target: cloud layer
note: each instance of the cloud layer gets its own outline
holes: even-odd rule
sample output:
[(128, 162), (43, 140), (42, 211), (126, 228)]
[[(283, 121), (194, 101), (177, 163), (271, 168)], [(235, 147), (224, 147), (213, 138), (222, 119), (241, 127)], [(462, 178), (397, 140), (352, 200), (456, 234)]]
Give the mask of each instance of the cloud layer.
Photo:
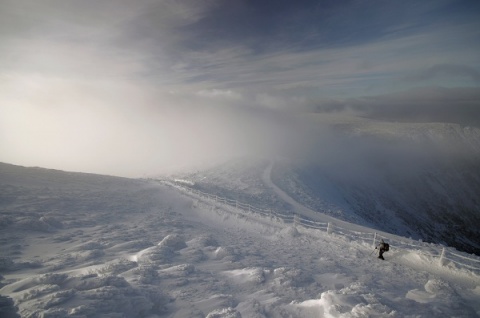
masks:
[(295, 134), (302, 126), (291, 114), (307, 112), (346, 112), (378, 119), (410, 121), (450, 121), (466, 124), (476, 124), (479, 117), (480, 41), (479, 4), (469, 1), (425, 1), (419, 2), (349, 1), (340, 3), (328, 1), (273, 1), (165, 0), (113, 1), (2, 0), (0, 14), (0, 160), (14, 163), (128, 175), (137, 175), (176, 166), (186, 166), (227, 155), (242, 153), (277, 152), (293, 140), (302, 139), (305, 134)]

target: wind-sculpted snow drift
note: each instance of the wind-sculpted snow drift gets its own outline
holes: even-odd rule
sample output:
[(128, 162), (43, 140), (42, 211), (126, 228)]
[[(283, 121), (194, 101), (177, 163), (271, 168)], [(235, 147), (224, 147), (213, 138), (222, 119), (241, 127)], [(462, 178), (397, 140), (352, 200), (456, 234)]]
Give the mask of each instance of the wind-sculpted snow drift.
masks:
[[(15, 167), (1, 164), (0, 168), (1, 210), (0, 234), (1, 244), (0, 257), (7, 266), (0, 268), (0, 314), (4, 317), (17, 317), (16, 311), (23, 317), (336, 317), (430, 317), (449, 316), (474, 317), (480, 314), (480, 277), (470, 271), (440, 266), (437, 260), (422, 257), (420, 262), (414, 249), (408, 252), (393, 249), (385, 255), (386, 261), (380, 261), (370, 254), (373, 249), (371, 244), (352, 241), (335, 234), (329, 235), (323, 231), (298, 229), (274, 219), (239, 214), (214, 202), (185, 196), (175, 189), (155, 182)], [(50, 226), (48, 232), (37, 226), (24, 226), (25, 219), (47, 222)], [(271, 194), (269, 200), (278, 198)]]

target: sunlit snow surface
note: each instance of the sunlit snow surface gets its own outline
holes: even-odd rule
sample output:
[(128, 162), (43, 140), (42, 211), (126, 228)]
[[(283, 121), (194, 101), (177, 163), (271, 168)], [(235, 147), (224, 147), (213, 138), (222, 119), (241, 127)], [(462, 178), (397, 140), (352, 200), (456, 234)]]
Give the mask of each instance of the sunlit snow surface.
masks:
[(371, 245), (350, 240), (320, 231), (303, 231), (269, 218), (246, 217), (212, 201), (204, 201), (154, 181), (133, 180), (1, 165), (0, 170), (0, 266), (1, 282), (0, 317), (15, 317), (13, 305), (17, 306), (19, 315), (26, 317), (329, 317), (477, 317), (480, 313), (480, 277), (468, 271), (440, 266), (437, 262), (411, 250), (391, 250), (385, 254), (386, 261), (377, 260)]

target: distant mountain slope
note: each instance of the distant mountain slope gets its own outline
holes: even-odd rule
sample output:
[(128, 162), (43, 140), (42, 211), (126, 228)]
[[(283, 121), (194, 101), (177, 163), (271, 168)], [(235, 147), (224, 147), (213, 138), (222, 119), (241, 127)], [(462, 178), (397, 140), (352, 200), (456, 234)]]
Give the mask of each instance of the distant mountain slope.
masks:
[[(313, 208), (321, 208), (319, 201), (328, 198), (344, 212), (337, 212), (339, 218), (352, 219), (351, 213), (377, 228), (394, 233), (415, 237), (434, 242), (445, 243), (463, 250), (480, 254), (480, 167), (480, 129), (473, 127), (463, 127), (457, 124), (439, 123), (394, 123), (357, 119), (350, 121), (331, 120), (330, 125), (344, 138), (339, 139), (340, 145), (332, 150), (326, 149), (327, 154), (319, 153), (315, 158), (300, 162), (289, 162), (278, 165), (273, 177), (295, 197)], [(282, 178), (288, 178), (290, 182), (282, 182)], [(326, 191), (335, 193), (335, 195), (326, 195)]]
[[(480, 254), (480, 192), (480, 128), (444, 123), (385, 123), (371, 122), (367, 125), (356, 128), (356, 134), (362, 137), (371, 136), (397, 144), (408, 150), (413, 149), (411, 153), (402, 153), (396, 158), (387, 158), (377, 166), (382, 173), (382, 185), (375, 187), (364, 186), (356, 192), (358, 196), (350, 198), (352, 204), (365, 214), (369, 214), (368, 210), (378, 212), (383, 219), (389, 215), (388, 211), (394, 211), (395, 216), (403, 221), (416, 233), (426, 240), (446, 243), (469, 252)], [(343, 190), (348, 193), (356, 193), (345, 185)]]
[[(103, 221), (114, 218), (121, 219), (127, 214), (137, 213), (139, 210), (131, 210), (129, 202), (134, 198), (144, 198), (144, 209), (151, 209), (154, 204), (148, 196), (152, 190), (147, 188), (144, 181), (139, 180), (83, 173), (78, 173), (40, 168), (28, 168), (4, 163), (0, 163), (0, 231), (13, 228), (22, 231), (32, 230), (47, 233), (54, 233), (61, 229), (95, 225), (98, 220)], [(2, 235), (1, 239), (9, 240)]]
[[(421, 124), (417, 123), (391, 123), (357, 119), (353, 121), (333, 121), (329, 123), (336, 135), (327, 141), (309, 142), (309, 155), (294, 154), (289, 158), (277, 159), (271, 177), (273, 182), (297, 201), (312, 209), (340, 219), (431, 242), (443, 243), (465, 251), (480, 254), (480, 154), (480, 132), (478, 128), (442, 123)], [(264, 160), (241, 158), (215, 168), (180, 177), (194, 181), (196, 189), (236, 199), (243, 199), (262, 206), (290, 210), (288, 204), (282, 204), (272, 191), (261, 183), (261, 175), (268, 162)]]
[(77, 187), (108, 186), (117, 185), (124, 183), (129, 182), (133, 179), (95, 174), (74, 172), (68, 172), (60, 170), (42, 168), (40, 167), (26, 167), (10, 164), (0, 162), (0, 174), (2, 177), (0, 184), (7, 184), (13, 186), (17, 185), (21, 186), (27, 184), (33, 187), (66, 187), (73, 188)]
[[(480, 221), (478, 197), (480, 190), (479, 177), (470, 175), (468, 171), (460, 172), (455, 169), (445, 171), (446, 167), (433, 167), (421, 175), (407, 176), (384, 170), (384, 177), (371, 182), (371, 180), (345, 180), (314, 165), (291, 165), (281, 164), (274, 168), (274, 182), (298, 201), (315, 210), (323, 212), (344, 220), (367, 224), (384, 231), (449, 245), (465, 251), (480, 254), (480, 232), (478, 228)], [(335, 196), (325, 195), (325, 179), (330, 185), (329, 192), (336, 192)], [(332, 206), (324, 211), (327, 205)]]

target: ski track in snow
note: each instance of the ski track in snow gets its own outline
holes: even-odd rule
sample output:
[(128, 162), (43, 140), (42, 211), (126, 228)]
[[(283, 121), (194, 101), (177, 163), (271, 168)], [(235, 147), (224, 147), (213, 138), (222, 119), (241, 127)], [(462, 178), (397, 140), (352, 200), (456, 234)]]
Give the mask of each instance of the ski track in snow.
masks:
[[(371, 246), (316, 230), (305, 230), (270, 219), (238, 214), (227, 207), (179, 193), (176, 189), (151, 182), (114, 179), (108, 184), (90, 185), (99, 178), (94, 176), (73, 186), (75, 175), (61, 180), (53, 176), (38, 187), (28, 178), (44, 180), (33, 175), (14, 185), (22, 187), (11, 190), (8, 183), (0, 181), (3, 191), (2, 206), (0, 270), (1, 278), (0, 317), (16, 317), (6, 296), (13, 299), (22, 317), (352, 317), (476, 317), (480, 315), (480, 277), (471, 273), (442, 267), (413, 251), (393, 249), (385, 254), (386, 262), (376, 259)], [(318, 218), (318, 214), (301, 206), (269, 181), (270, 165), (262, 179), (299, 213)], [(45, 193), (45, 187), (49, 187), (49, 195), (39, 208), (39, 196)]]

